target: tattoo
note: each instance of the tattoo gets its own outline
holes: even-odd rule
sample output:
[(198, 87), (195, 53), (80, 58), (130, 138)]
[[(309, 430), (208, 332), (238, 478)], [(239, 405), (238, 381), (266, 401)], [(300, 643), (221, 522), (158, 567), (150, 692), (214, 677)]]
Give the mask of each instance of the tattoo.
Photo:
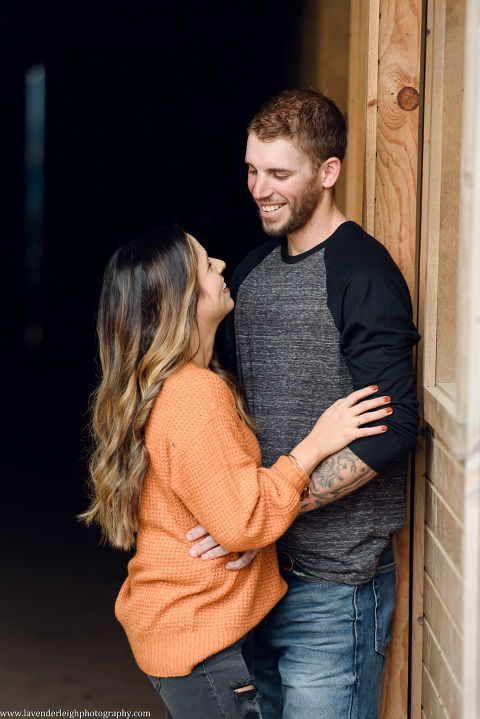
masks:
[(311, 511), (343, 497), (360, 487), (376, 475), (376, 472), (369, 467), (349, 449), (346, 448), (327, 458), (315, 468), (311, 475), (311, 490), (310, 497), (300, 505), (300, 513)]

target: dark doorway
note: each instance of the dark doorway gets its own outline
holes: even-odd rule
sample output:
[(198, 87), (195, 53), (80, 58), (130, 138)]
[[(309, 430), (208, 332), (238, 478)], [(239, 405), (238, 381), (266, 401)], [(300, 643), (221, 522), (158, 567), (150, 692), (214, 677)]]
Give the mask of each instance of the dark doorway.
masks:
[[(95, 380), (94, 315), (104, 264), (121, 239), (166, 221), (177, 220), (206, 246), (211, 254), (227, 261), (227, 276), (248, 250), (265, 239), (246, 189), (243, 162), (246, 124), (264, 100), (276, 91), (298, 83), (298, 44), (304, 4), (280, 0), (270, 9), (255, 3), (139, 3), (51, 4), (9, 0), (0, 33), (3, 98), (0, 143), (4, 185), (2, 215), (4, 257), (5, 359), (4, 407), (8, 425), (3, 466), (5, 516), (7, 591), (3, 593), (2, 710), (88, 709), (93, 710), (147, 710), (160, 717), (159, 702), (148, 681), (135, 666), (125, 636), (113, 616), (113, 601), (125, 574), (127, 556), (98, 546), (100, 536), (79, 526), (74, 516), (84, 509), (85, 444), (88, 398)], [(44, 327), (43, 341), (33, 346), (24, 343), (24, 285), (24, 75), (37, 62), (46, 68), (45, 198), (43, 278), (35, 309)]]

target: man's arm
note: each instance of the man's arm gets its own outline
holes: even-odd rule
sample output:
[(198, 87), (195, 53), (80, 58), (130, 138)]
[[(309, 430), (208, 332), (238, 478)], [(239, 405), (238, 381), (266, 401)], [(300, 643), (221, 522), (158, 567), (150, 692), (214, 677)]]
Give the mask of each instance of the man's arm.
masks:
[(347, 447), (328, 457), (317, 466), (311, 475), (311, 487), (310, 496), (300, 503), (299, 514), (317, 509), (331, 502), (342, 498), (362, 486), (376, 475), (377, 473), (369, 467)]
[[(378, 473), (370, 468), (347, 447), (336, 453), (326, 458), (316, 467), (311, 476), (311, 493), (309, 498), (300, 502), (299, 515), (319, 508), (329, 503), (345, 496), (362, 486)], [(198, 525), (187, 534), (187, 541), (194, 541), (206, 537), (188, 551), (192, 557), (201, 557), (206, 560), (214, 559), (231, 553), (219, 544), (202, 526)], [(241, 553), (238, 559), (227, 563), (224, 568), (231, 570), (238, 570), (249, 564), (259, 550), (249, 550)]]

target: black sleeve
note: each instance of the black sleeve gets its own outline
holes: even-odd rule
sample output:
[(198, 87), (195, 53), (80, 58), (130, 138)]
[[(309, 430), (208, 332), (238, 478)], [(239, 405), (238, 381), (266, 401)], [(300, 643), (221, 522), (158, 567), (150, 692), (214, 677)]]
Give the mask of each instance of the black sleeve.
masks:
[(386, 434), (354, 440), (348, 447), (377, 473), (383, 471), (393, 459), (414, 448), (418, 429), (418, 403), (416, 399), (416, 382), (411, 359), (412, 348), (420, 339), (412, 320), (412, 310), (409, 292), (402, 274), (383, 246), (358, 228), (362, 234), (353, 242), (346, 241), (326, 250), (328, 304), (340, 336), (340, 346), (353, 378), (355, 389), (378, 383), (380, 395), (390, 395), (393, 414), (385, 420), (375, 423), (388, 425)]
[[(230, 294), (236, 305), (240, 286), (253, 269), (281, 243), (282, 239), (268, 240), (260, 246), (251, 251), (235, 270), (230, 283)], [(228, 362), (228, 370), (237, 377), (237, 367), (236, 342), (235, 333), (235, 307), (229, 314), (226, 319), (226, 346)]]

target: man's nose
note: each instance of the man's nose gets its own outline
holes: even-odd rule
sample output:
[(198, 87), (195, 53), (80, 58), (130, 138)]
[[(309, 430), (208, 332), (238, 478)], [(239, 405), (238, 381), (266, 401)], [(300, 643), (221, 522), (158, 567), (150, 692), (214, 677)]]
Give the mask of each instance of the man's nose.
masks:
[(263, 176), (257, 175), (255, 180), (250, 189), (252, 196), (257, 200), (266, 199), (272, 194), (273, 190), (268, 176)]

